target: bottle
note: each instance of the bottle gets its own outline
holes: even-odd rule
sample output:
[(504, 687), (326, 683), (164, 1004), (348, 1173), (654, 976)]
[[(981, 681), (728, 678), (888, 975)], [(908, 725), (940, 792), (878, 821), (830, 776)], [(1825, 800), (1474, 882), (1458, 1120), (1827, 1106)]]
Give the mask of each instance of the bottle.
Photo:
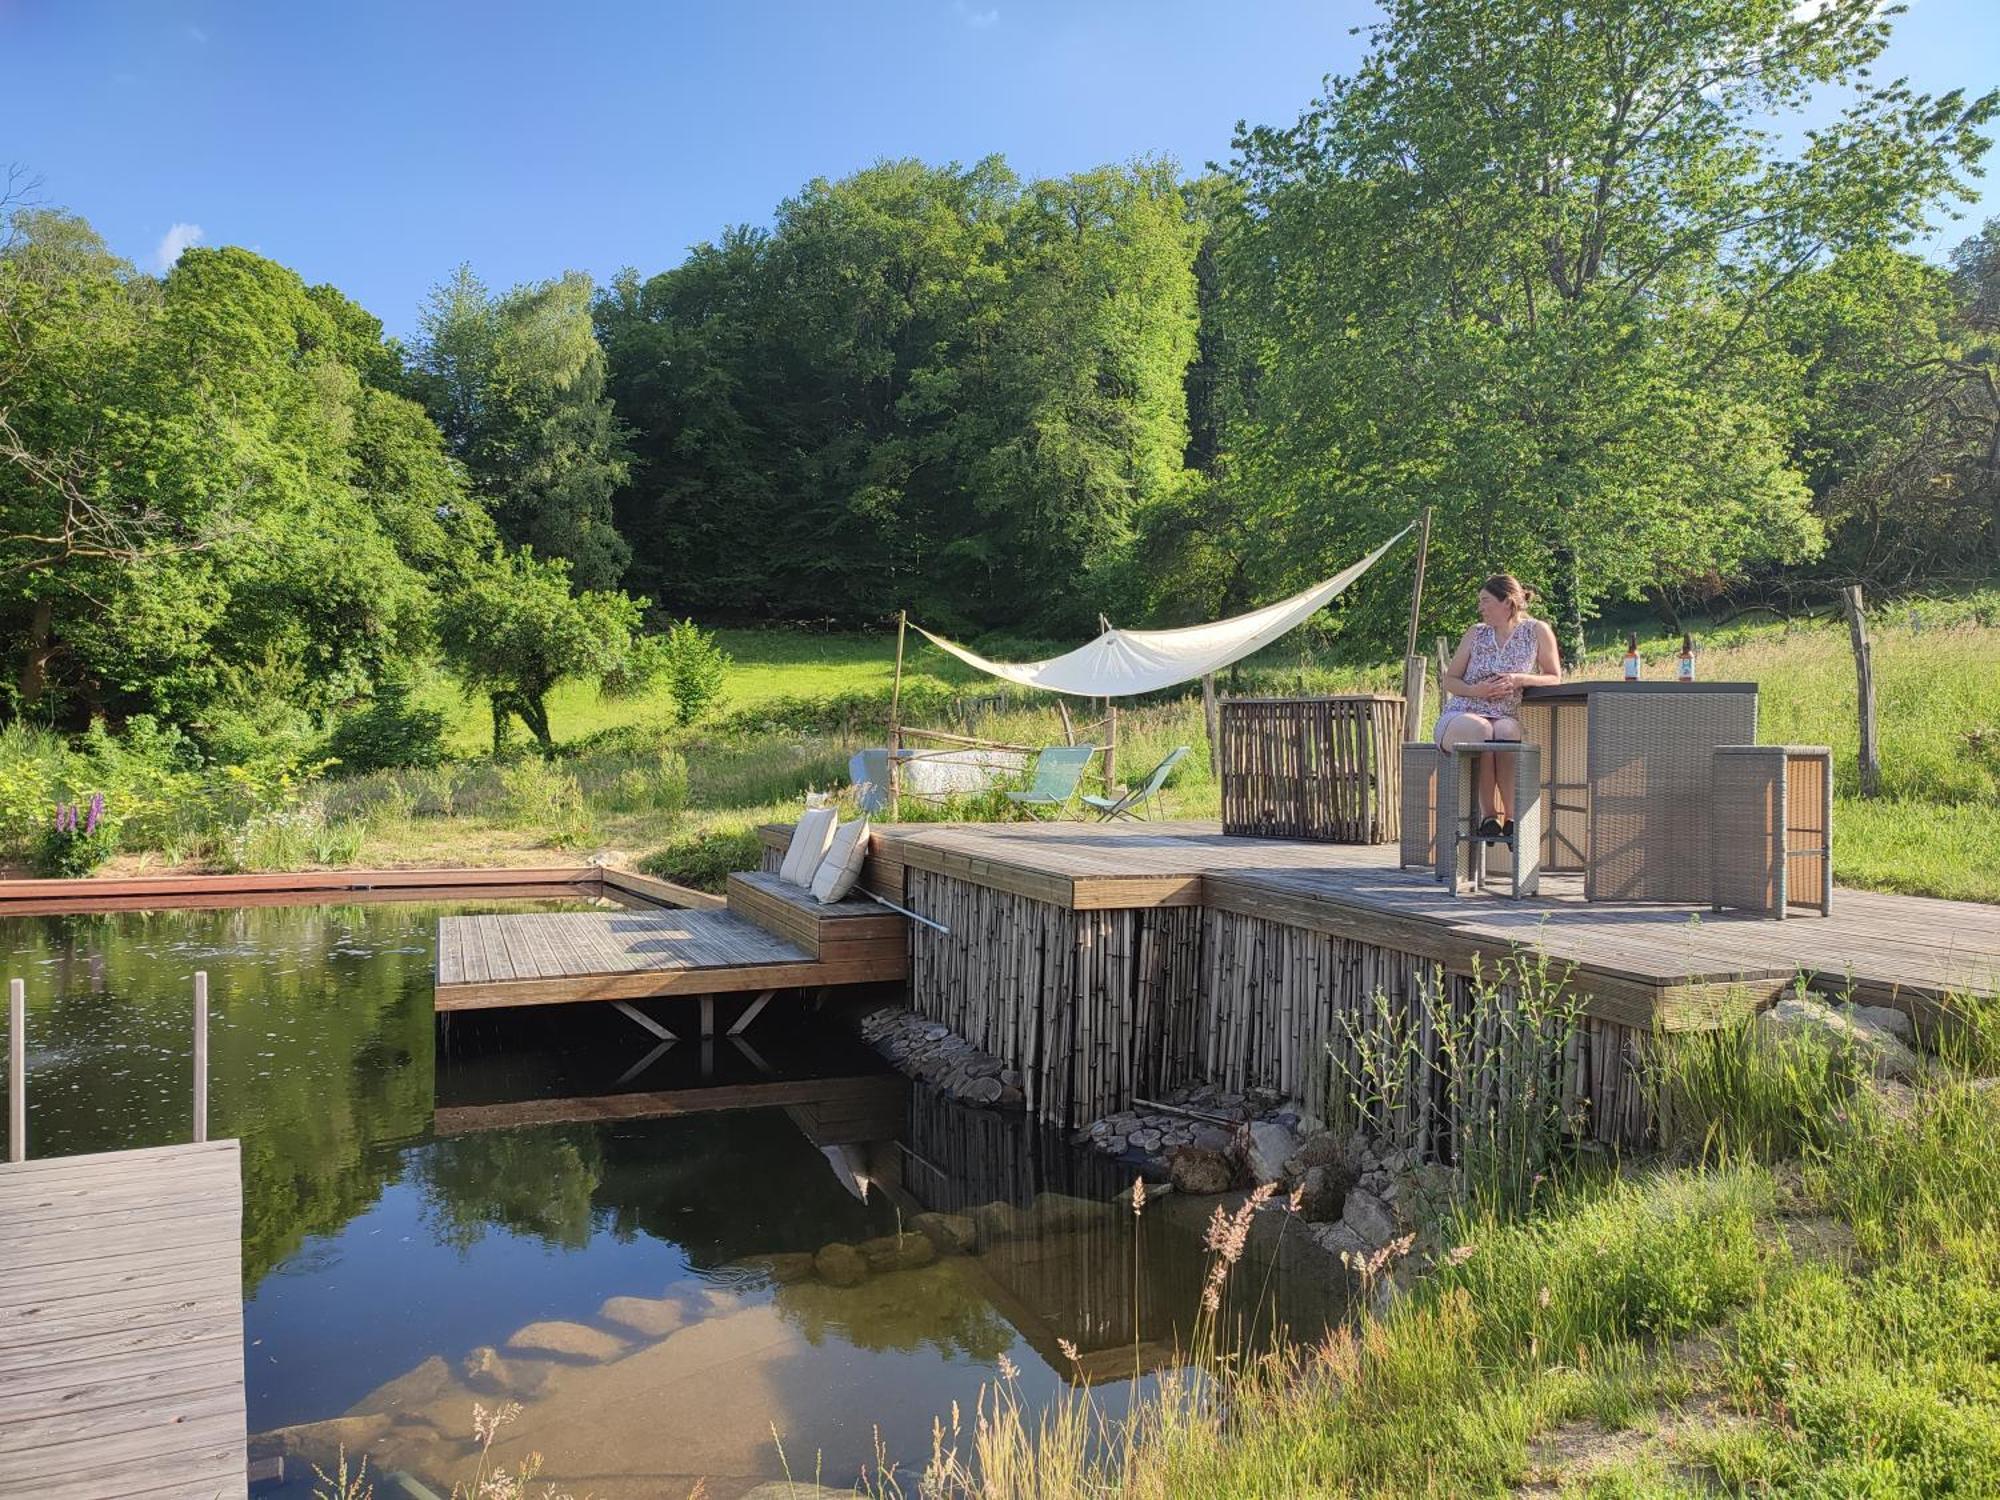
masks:
[(1626, 651), (1623, 660), (1623, 678), (1627, 681), (1637, 681), (1640, 677), (1640, 661), (1637, 645), (1636, 633), (1628, 634)]
[(1678, 680), (1685, 683), (1693, 682), (1695, 678), (1694, 654), (1690, 635), (1684, 634), (1683, 643), (1678, 660), (1677, 669)]

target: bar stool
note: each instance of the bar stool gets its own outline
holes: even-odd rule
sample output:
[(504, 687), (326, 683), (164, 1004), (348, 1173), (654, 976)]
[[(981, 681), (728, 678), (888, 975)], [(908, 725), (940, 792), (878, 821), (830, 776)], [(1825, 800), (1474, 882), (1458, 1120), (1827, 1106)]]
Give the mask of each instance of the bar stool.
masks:
[(1401, 748), (1400, 868), (1435, 868), (1437, 859), (1437, 830), (1441, 803), (1438, 794), (1442, 755), (1434, 741), (1404, 741)]
[(1829, 747), (1801, 745), (1725, 745), (1712, 750), (1710, 816), (1712, 904), (1716, 911), (1729, 907), (1759, 911), (1781, 920), (1792, 905), (1816, 908), (1821, 915), (1830, 915), (1832, 896), (1831, 845), (1832, 795), (1831, 753)]
[[(1541, 761), (1539, 746), (1524, 741), (1478, 741), (1453, 746), (1452, 753), (1442, 756), (1439, 768), (1436, 876), (1456, 897), (1485, 890), (1488, 876), (1486, 855), (1489, 845), (1503, 845), (1510, 853), (1510, 875), (1507, 894), (1517, 899), (1538, 893), (1542, 844)], [(1504, 757), (1501, 775), (1509, 780), (1515, 825), (1511, 835), (1483, 838), (1478, 835), (1475, 796), (1477, 769), (1469, 757), (1491, 753)]]

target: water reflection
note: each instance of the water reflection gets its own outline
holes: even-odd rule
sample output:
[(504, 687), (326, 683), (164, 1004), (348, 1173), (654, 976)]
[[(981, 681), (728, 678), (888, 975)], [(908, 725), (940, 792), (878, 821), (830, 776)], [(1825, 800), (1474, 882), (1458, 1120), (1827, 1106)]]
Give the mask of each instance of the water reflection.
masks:
[[(771, 1431), (787, 1437), (790, 1469), (846, 1485), (874, 1456), (877, 1427), (892, 1452), (920, 1461), (933, 1417), (955, 1401), (969, 1411), (1003, 1353), (1021, 1368), (1023, 1394), (1037, 1400), (1079, 1373), (1122, 1382), (1167, 1358), (1198, 1303), (1205, 1201), (1165, 1199), (1139, 1220), (1109, 1199), (1127, 1183), (1112, 1165), (1025, 1121), (959, 1108), (886, 1073), (846, 1029), (781, 996), (749, 1031), (750, 1049), (688, 1040), (667, 1048), (608, 1007), (583, 1005), (432, 1021), (431, 964), (436, 918), (493, 904), (323, 905), (0, 921), (0, 967), (31, 982), (30, 1128), (37, 1156), (184, 1140), (188, 1129), (189, 975), (212, 974), (212, 1128), (244, 1140), (246, 1364), (251, 1425), (263, 1445), (324, 1463), (341, 1448), (370, 1453), (380, 1495), (398, 1494), (399, 1473), (442, 1494), (465, 1475), (472, 1402), (518, 1399), (525, 1411), (500, 1447), (510, 1461), (533, 1447), (567, 1488), (600, 1496), (685, 1494), (698, 1477), (722, 1500), (786, 1472)], [(1279, 1313), (1307, 1332), (1333, 1314), (1320, 1270), (1252, 1250), (1232, 1312), (1266, 1330)], [(691, 1038), (692, 1002), (650, 1002), (652, 1013)]]

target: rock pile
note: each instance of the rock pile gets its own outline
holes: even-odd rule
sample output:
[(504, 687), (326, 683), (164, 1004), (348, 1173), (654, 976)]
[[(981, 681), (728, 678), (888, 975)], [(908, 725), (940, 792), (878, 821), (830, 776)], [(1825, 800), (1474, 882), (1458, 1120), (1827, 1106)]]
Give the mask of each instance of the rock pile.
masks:
[(997, 1057), (973, 1045), (941, 1023), (932, 1022), (907, 1009), (887, 1005), (860, 1018), (859, 1035), (902, 1072), (934, 1088), (956, 1102), (1006, 1109), (1022, 1107), (1021, 1075)]

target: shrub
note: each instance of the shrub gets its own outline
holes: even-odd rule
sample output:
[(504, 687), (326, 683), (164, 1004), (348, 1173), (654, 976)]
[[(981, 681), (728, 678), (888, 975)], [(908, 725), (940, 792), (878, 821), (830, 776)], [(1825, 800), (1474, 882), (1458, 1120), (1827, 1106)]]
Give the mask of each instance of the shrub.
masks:
[(412, 704), (406, 683), (386, 680), (366, 707), (341, 720), (327, 741), (327, 752), (348, 772), (435, 766), (442, 760), (446, 716), (442, 711)]
[(683, 725), (693, 722), (719, 698), (731, 659), (720, 647), (714, 635), (699, 628), (690, 619), (674, 623), (660, 640), (658, 651), (667, 689), (674, 703), (676, 722)]
[(553, 762), (536, 757), (529, 757), (501, 766), (499, 774), (503, 815), (512, 826), (538, 829), (549, 847), (574, 848), (589, 842), (595, 832), (591, 812), (576, 776)]
[(366, 826), (357, 819), (329, 819), (323, 804), (316, 801), (254, 813), (233, 831), (224, 848), (224, 860), (232, 870), (244, 872), (284, 871), (313, 866), (337, 866), (349, 864), (358, 856)]
[(762, 849), (754, 827), (705, 830), (673, 841), (658, 851), (639, 860), (641, 871), (698, 889), (718, 893), (725, 889), (727, 877), (732, 872), (757, 869)]

